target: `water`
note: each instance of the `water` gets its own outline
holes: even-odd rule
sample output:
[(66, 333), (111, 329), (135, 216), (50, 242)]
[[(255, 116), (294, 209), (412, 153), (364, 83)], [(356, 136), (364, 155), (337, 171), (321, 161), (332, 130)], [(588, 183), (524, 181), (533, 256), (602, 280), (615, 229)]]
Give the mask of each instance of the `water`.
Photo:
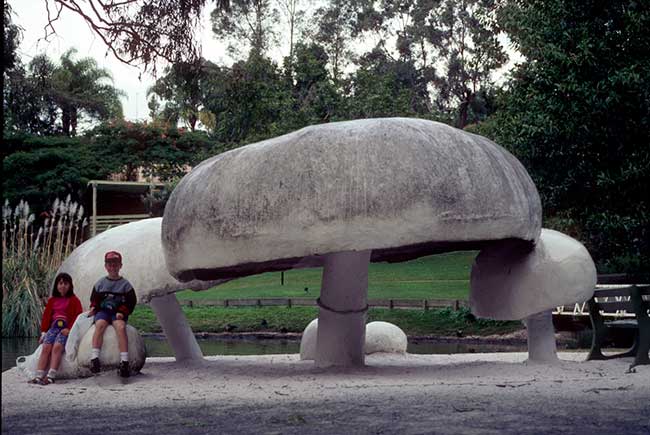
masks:
[[(257, 339), (253, 338), (239, 339), (209, 338), (204, 339), (200, 338), (197, 340), (205, 356), (218, 355), (255, 355), (300, 353), (300, 340), (274, 339)], [(451, 342), (413, 341), (408, 344), (407, 352), (418, 354), (441, 354), (526, 351), (526, 345), (473, 344), (458, 342)], [(2, 372), (16, 366), (16, 357), (31, 354), (38, 345), (38, 338), (2, 338)], [(144, 337), (148, 357), (174, 356), (170, 347), (165, 339), (154, 337)]]

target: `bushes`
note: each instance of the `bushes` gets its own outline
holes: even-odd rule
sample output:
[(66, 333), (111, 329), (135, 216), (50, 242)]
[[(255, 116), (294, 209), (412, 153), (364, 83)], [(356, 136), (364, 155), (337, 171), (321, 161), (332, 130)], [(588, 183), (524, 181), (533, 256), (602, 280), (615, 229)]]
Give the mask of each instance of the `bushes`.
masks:
[(83, 217), (83, 208), (74, 203), (69, 196), (65, 201), (56, 200), (39, 229), (35, 231), (35, 216), (31, 214), (28, 203), (21, 201), (16, 208), (12, 210), (7, 200), (3, 207), (2, 245), (3, 252), (2, 269), (2, 287), (3, 291), (2, 308), (2, 337), (38, 336), (41, 317), (56, 271), (62, 262), (76, 246), (80, 240), (86, 221)]

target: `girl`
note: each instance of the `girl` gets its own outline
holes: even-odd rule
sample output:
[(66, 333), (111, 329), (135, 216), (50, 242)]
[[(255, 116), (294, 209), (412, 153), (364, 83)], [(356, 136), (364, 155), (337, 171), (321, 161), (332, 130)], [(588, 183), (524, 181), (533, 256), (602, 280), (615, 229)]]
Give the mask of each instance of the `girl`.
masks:
[[(39, 341), (43, 346), (37, 365), (36, 377), (29, 382), (37, 384), (47, 385), (55, 382), (56, 374), (60, 364), (69, 332), (78, 315), (82, 312), (82, 306), (80, 300), (74, 295), (72, 279), (68, 273), (61, 273), (55, 278), (51, 296), (48, 301), (43, 316), (41, 326), (41, 336)], [(50, 368), (45, 378), (45, 371), (49, 363)]]

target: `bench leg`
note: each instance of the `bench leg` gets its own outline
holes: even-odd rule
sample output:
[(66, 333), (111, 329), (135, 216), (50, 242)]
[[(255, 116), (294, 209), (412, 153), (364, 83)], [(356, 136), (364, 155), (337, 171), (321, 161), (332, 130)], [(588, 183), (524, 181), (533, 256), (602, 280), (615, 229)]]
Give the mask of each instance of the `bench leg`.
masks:
[(634, 366), (639, 365), (650, 365), (650, 359), (649, 355), (650, 349), (650, 321), (647, 317), (646, 319), (639, 319), (639, 328), (635, 345), (637, 349), (635, 357)]
[(602, 352), (601, 348), (605, 338), (607, 331), (602, 318), (593, 297), (588, 302), (588, 307), (590, 315), (590, 320), (592, 324), (592, 330), (593, 332), (591, 348), (586, 360), (603, 360), (608, 359)]

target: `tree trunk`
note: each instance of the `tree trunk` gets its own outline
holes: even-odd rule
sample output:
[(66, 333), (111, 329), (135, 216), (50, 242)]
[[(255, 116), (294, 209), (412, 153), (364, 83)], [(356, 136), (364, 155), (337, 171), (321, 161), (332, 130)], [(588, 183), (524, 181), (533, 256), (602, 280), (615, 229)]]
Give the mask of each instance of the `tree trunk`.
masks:
[(70, 136), (70, 124), (71, 122), (69, 109), (66, 107), (62, 107), (62, 128), (63, 132), (66, 136)]

